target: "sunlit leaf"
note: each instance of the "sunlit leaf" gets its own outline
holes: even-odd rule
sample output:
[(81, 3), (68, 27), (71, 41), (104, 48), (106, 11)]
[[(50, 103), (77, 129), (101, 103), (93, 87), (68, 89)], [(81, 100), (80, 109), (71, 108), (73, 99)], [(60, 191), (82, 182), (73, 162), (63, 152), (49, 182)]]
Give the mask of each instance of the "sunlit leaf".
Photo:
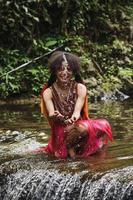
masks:
[(58, 43), (56, 42), (58, 41), (52, 40), (47, 42), (46, 42), (45, 46), (48, 47), (52, 46)]

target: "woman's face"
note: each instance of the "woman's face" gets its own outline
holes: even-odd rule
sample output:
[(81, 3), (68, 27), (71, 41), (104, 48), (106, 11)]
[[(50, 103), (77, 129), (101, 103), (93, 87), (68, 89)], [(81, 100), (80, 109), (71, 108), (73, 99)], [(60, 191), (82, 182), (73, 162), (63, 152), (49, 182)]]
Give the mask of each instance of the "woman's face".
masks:
[(58, 69), (56, 73), (57, 79), (59, 82), (66, 84), (70, 82), (73, 74), (72, 70), (68, 64), (64, 61), (62, 62), (62, 66)]

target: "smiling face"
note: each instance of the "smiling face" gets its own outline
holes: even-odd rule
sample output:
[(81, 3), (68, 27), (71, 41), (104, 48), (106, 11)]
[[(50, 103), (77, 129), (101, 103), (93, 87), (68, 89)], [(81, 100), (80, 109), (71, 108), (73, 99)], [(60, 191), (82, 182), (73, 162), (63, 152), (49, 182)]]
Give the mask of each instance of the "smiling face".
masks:
[(48, 63), (50, 70), (51, 74), (49, 79), (48, 84), (50, 87), (54, 82), (58, 81), (57, 82), (62, 84), (63, 87), (64, 83), (66, 86), (69, 86), (72, 79), (76, 79), (74, 80), (79, 83), (83, 83), (82, 79), (80, 75), (80, 61), (79, 57), (71, 53), (60, 51), (55, 51), (50, 57), (48, 61)]
[(62, 64), (62, 66), (57, 70), (56, 75), (58, 81), (65, 84), (70, 83), (73, 73), (72, 70), (66, 61), (63, 61)]

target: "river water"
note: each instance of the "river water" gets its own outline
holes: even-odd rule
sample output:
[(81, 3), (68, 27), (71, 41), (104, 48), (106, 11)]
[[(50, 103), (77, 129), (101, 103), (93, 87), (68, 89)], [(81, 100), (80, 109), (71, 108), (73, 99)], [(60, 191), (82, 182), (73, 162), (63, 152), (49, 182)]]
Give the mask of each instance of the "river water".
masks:
[(63, 199), (61, 200), (70, 199), (88, 199), (92, 200), (103, 199), (120, 199), (124, 200), (133, 199), (133, 102), (131, 98), (122, 102), (116, 102), (110, 101), (97, 103), (89, 105), (89, 114), (90, 118), (106, 118), (110, 123), (112, 127), (114, 139), (114, 142), (110, 143), (108, 147), (103, 149), (94, 155), (84, 159), (58, 159), (53, 156), (49, 156), (44, 154), (34, 155), (32, 151), (47, 144), (50, 133), (50, 129), (46, 120), (40, 115), (40, 111), (38, 105), (1, 105), (0, 108), (0, 199), (8, 200), (27, 199)]

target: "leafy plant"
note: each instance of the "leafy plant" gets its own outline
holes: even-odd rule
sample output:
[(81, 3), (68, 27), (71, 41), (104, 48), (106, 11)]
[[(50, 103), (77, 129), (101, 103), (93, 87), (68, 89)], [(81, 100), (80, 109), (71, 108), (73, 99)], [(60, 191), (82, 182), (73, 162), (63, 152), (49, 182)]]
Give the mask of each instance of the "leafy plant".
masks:
[[(133, 0), (123, 1), (83, 0), (76, 0), (70, 1), (62, 0), (37, 0), (9, 1), (0, 0), (0, 17), (1, 21), (0, 26), (0, 74), (1, 79), (0, 90), (0, 97), (5, 98), (12, 95), (24, 93), (34, 94), (39, 95), (42, 84), (48, 80), (48, 76), (47, 62), (44, 58), (38, 62), (34, 63), (27, 67), (13, 73), (10, 73), (8, 77), (2, 75), (17, 67), (22, 64), (27, 62), (38, 56), (42, 55), (63, 44), (63, 50), (69, 51), (77, 54), (81, 58), (82, 64), (82, 74), (86, 80), (89, 76), (88, 69), (92, 64), (100, 74), (105, 75), (97, 81), (105, 83), (106, 89), (113, 78), (113, 84), (117, 83), (117, 77), (126, 76), (131, 73), (133, 62), (133, 22)], [(97, 80), (100, 76), (95, 76)]]

